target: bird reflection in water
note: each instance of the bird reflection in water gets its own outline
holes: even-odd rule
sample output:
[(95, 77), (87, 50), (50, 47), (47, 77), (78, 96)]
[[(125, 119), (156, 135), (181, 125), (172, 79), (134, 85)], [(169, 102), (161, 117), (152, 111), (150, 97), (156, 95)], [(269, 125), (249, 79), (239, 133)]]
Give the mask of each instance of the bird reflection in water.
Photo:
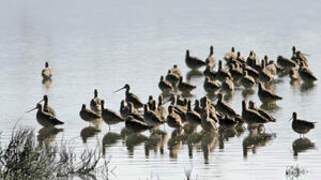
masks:
[(113, 132), (109, 132), (105, 134), (102, 140), (103, 148), (103, 155), (107, 154), (106, 153), (107, 146), (108, 147), (110, 147), (118, 142), (118, 140), (120, 140), (122, 138), (120, 134)]
[(164, 154), (164, 144), (166, 144), (167, 143), (168, 135), (167, 133), (161, 130), (157, 129), (158, 130), (155, 130), (151, 133), (149, 138), (148, 139), (145, 143), (145, 156), (148, 157), (149, 157), (150, 153), (150, 150), (153, 150), (156, 155), (157, 153), (159, 148), (160, 152), (160, 154)]
[(313, 89), (315, 86), (316, 85), (312, 82), (303, 82), (300, 87), (300, 91), (302, 92), (306, 92)]
[(144, 135), (139, 133), (140, 132), (135, 132), (131, 130), (126, 130), (126, 136), (125, 141), (128, 152), (128, 154), (132, 157), (134, 154), (134, 147), (139, 145), (147, 141), (148, 139), (148, 137)]
[(199, 78), (203, 76), (203, 73), (197, 70), (190, 70), (188, 73), (187, 71), (186, 78), (188, 82), (193, 78)]
[(198, 126), (195, 124), (189, 123), (185, 123), (184, 128), (183, 126), (183, 131), (184, 133), (182, 137), (183, 138), (183, 142), (184, 144), (186, 143), (188, 147), (188, 154), (190, 159), (194, 158), (193, 157), (193, 148), (196, 146), (200, 146), (201, 136), (201, 134), (200, 133), (196, 131)]
[(99, 129), (100, 125), (101, 122), (96, 121), (94, 124), (95, 124), (95, 126), (91, 126), (91, 125), (86, 127), (81, 130), (80, 135), (83, 141), (83, 143), (85, 143), (86, 145), (88, 138), (89, 138), (93, 137), (99, 133), (100, 131), (101, 133), (100, 127)]
[(171, 137), (168, 141), (167, 145), (170, 152), (169, 154), (170, 158), (175, 159), (177, 159), (177, 154), (180, 148), (182, 147), (184, 134), (184, 130), (182, 129), (176, 129), (172, 132)]
[(229, 138), (231, 138), (235, 137), (238, 133), (234, 126), (230, 127), (228, 127), (220, 126), (218, 131), (219, 137), (218, 136), (219, 144), (219, 149), (223, 150), (224, 148), (224, 143), (225, 141), (229, 141)]
[(242, 95), (245, 99), (246, 98), (251, 95), (255, 94), (255, 90), (251, 89), (245, 89), (243, 90), (242, 91)]
[(243, 145), (243, 157), (246, 158), (247, 158), (249, 149), (252, 149), (253, 154), (257, 153), (256, 152), (256, 148), (265, 146), (269, 142), (276, 138), (276, 134), (274, 133), (267, 133), (265, 132), (265, 128), (263, 124), (250, 124), (252, 125), (248, 126), (249, 134), (248, 136), (244, 138), (242, 145)]
[(216, 148), (218, 141), (218, 137), (217, 133), (213, 132), (204, 132), (206, 131), (202, 132), (201, 142), (202, 152), (203, 150), (204, 162), (205, 164), (209, 164), (209, 156), (210, 152), (211, 152)]
[(263, 110), (274, 111), (272, 112), (279, 110), (280, 108), (277, 104), (273, 103), (264, 103), (262, 104), (261, 104), (260, 108), (265, 109)]
[(44, 144), (47, 150), (48, 148), (53, 141), (55, 141), (56, 137), (57, 134), (63, 131), (63, 129), (61, 128), (57, 128), (53, 126), (49, 126), (41, 128), (38, 132), (37, 138), (39, 145), (40, 149), (41, 147), (42, 149)]
[(42, 84), (43, 84), (45, 88), (49, 89), (51, 87), (52, 83), (52, 79), (50, 78), (48, 79), (42, 79)]
[(315, 149), (315, 144), (309, 139), (305, 137), (301, 138), (299, 138), (294, 141), (293, 141), (292, 145), (293, 151), (293, 155), (295, 159), (297, 158), (299, 153), (304, 152), (311, 149)]

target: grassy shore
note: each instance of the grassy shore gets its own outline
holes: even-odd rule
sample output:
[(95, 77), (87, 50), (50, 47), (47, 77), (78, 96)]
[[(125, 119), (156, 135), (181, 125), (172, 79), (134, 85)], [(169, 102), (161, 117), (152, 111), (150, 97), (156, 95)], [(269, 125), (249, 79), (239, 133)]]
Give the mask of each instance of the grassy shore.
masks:
[(96, 150), (84, 150), (80, 155), (75, 153), (72, 149), (63, 144), (58, 147), (57, 145), (44, 148), (37, 147), (37, 145), (34, 131), (30, 129), (13, 130), (12, 136), (9, 142), (5, 147), (1, 143), (0, 152), (0, 179), (8, 180), (15, 179), (68, 179), (77, 176), (83, 179), (95, 179), (98, 175), (102, 179), (108, 179), (108, 161), (104, 159), (101, 152)]

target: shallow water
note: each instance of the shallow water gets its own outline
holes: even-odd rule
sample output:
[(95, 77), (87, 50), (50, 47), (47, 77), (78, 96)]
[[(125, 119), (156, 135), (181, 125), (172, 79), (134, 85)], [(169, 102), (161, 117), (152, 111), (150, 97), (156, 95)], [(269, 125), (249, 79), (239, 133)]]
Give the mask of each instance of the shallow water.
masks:
[[(308, 54), (311, 68), (320, 78), (321, 56), (319, 52), (321, 41), (320, 7), (321, 3), (317, 1), (252, 1), (248, 0), (236, 1), (204, 1), (196, 3), (190, 0), (179, 2), (166, 1), (154, 2), (145, 0), (131, 1), (67, 1), (31, 0), (27, 1), (15, 0), (5, 0), (0, 2), (0, 60), (1, 64), (0, 115), (1, 144), (8, 142), (14, 125), (32, 127), (39, 133), (42, 127), (36, 122), (35, 113), (23, 113), (34, 106), (44, 94), (48, 94), (50, 105), (56, 110), (58, 118), (64, 121), (63, 132), (58, 133), (53, 144), (58, 143), (64, 138), (79, 152), (86, 148), (96, 147), (98, 141), (101, 147), (104, 136), (111, 137), (117, 141), (107, 146), (106, 157), (111, 159), (111, 166), (115, 167), (113, 179), (156, 179), (159, 175), (160, 179), (184, 179), (184, 169), (193, 168), (192, 177), (200, 179), (209, 179), (213, 177), (220, 179), (286, 179), (285, 172), (287, 166), (297, 164), (307, 170), (307, 174), (300, 176), (300, 179), (315, 179), (320, 176), (321, 154), (319, 148), (321, 132), (319, 124), (305, 137), (315, 144), (315, 148), (294, 155), (293, 144), (300, 136), (292, 131), (289, 119), (293, 111), (297, 111), (300, 118), (319, 122), (320, 99), (321, 91), (317, 82), (315, 86), (307, 89), (299, 85), (292, 87), (288, 77), (281, 77), (276, 85), (276, 92), (284, 99), (278, 103), (279, 108), (271, 113), (277, 118), (277, 122), (265, 125), (265, 135), (269, 136), (266, 141), (259, 140), (247, 153), (243, 153), (243, 145), (247, 143), (251, 146), (255, 137), (245, 128), (244, 132), (221, 132), (209, 139), (202, 139), (196, 143), (181, 142), (172, 137), (172, 129), (166, 126), (161, 128), (163, 136), (151, 135), (148, 131), (137, 137), (129, 137), (124, 141), (121, 137), (122, 124), (112, 126), (110, 132), (104, 123), (98, 125), (101, 131), (84, 141), (80, 134), (90, 131), (89, 124), (80, 119), (79, 114), (82, 103), (88, 104), (93, 95), (93, 89), (97, 88), (100, 92), (99, 96), (105, 99), (107, 108), (118, 110), (120, 102), (124, 97), (124, 92), (112, 93), (126, 83), (131, 85), (133, 92), (146, 101), (149, 94), (157, 97), (160, 93), (158, 86), (159, 77), (164, 74), (175, 62), (187, 76), (189, 70), (184, 64), (185, 49), (189, 48), (192, 55), (203, 57), (208, 55), (210, 44), (214, 44), (216, 56), (221, 57), (234, 46), (246, 56), (253, 49), (261, 58), (267, 53), (273, 60), (279, 55), (290, 56), (292, 45), (296, 45), (299, 49)], [(47, 59), (54, 70), (53, 81), (49, 89), (42, 84), (40, 73)], [(194, 98), (200, 98), (206, 94), (202, 87), (203, 77), (193, 77), (190, 81), (199, 87), (193, 92)], [(236, 91), (229, 103), (240, 113), (241, 101), (243, 97), (241, 91)], [(259, 103), (256, 93), (247, 98)], [(158, 146), (150, 149), (155, 141)]]

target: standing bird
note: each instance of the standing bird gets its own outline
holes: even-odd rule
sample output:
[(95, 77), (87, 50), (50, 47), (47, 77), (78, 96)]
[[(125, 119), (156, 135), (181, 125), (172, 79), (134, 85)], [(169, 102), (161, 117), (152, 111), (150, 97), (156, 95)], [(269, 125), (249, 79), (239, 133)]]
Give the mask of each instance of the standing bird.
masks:
[(129, 106), (129, 104), (125, 105), (125, 100), (122, 100), (120, 104), (120, 110), (119, 111), (122, 116), (125, 117), (130, 113)]
[(312, 82), (317, 80), (317, 79), (312, 71), (306, 66), (302, 63), (300, 65), (299, 71), (298, 71), (300, 76), (303, 81), (308, 82)]
[(256, 83), (255, 79), (251, 76), (249, 76), (247, 71), (244, 70), (243, 73), (243, 77), (241, 81), (241, 84), (247, 89), (251, 89)]
[(224, 79), (228, 77), (232, 79), (232, 77), (229, 71), (225, 69), (224, 70), (222, 66), (222, 62), (223, 61), (219, 60), (219, 64), (217, 74), (216, 72), (216, 76), (215, 78), (221, 81), (222, 81), (226, 80)]
[(149, 109), (148, 105), (144, 105), (144, 119), (147, 124), (153, 127), (156, 126), (157, 126), (165, 122), (165, 121), (162, 120), (158, 114), (153, 111)]
[(258, 94), (259, 98), (263, 104), (267, 104), (271, 102), (274, 102), (278, 100), (282, 100), (282, 97), (279, 96), (268, 90), (264, 88), (263, 84), (260, 81), (258, 84)]
[(101, 100), (102, 99), (98, 98), (98, 92), (96, 88), (94, 91), (94, 97), (90, 102), (90, 107), (93, 111), (100, 112), (101, 110)]
[(172, 86), (174, 88), (176, 87), (180, 77), (180, 76), (176, 74), (178, 73), (174, 73), (170, 70), (168, 70), (168, 72), (165, 78)]
[(95, 112), (89, 109), (87, 109), (85, 104), (83, 104), (81, 109), (79, 113), (80, 116), (83, 120), (91, 122), (95, 121), (99, 119), (100, 119), (100, 115), (99, 115)]
[(237, 54), (234, 47), (232, 47), (231, 50), (231, 52), (226, 53), (224, 57), (224, 59), (228, 62), (233, 61), (231, 60), (236, 60), (237, 56)]
[(209, 93), (213, 93), (217, 91), (220, 87), (220, 84), (219, 83), (215, 81), (210, 79), (209, 77), (205, 77), (205, 80), (203, 86), (206, 92), (207, 91)]
[(296, 132), (301, 135), (303, 135), (307, 133), (316, 126), (314, 124), (317, 122), (311, 122), (304, 120), (297, 119), (297, 113), (295, 112), (293, 112), (292, 117), (290, 120), (293, 119), (292, 124), (292, 129)]
[(145, 122), (139, 120), (134, 117), (135, 116), (130, 115), (128, 116), (127, 116), (125, 120), (125, 124), (126, 128), (127, 128), (135, 132), (140, 132), (146, 130), (151, 129), (151, 126), (150, 126)]
[(185, 61), (186, 64), (190, 69), (195, 70), (199, 69), (201, 67), (206, 65), (206, 63), (200, 59), (196, 57), (190, 56), (190, 54), (189, 50), (186, 50), (186, 54)]
[(179, 76), (179, 77), (182, 76), (182, 72), (181, 71), (176, 64), (174, 64), (172, 69), (170, 71), (175, 74)]
[(187, 121), (193, 124), (201, 124), (201, 118), (200, 114), (193, 109), (192, 108), (190, 99), (187, 104), (188, 104), (187, 107), (186, 117)]
[(165, 121), (168, 114), (166, 107), (164, 106), (164, 102), (163, 97), (161, 94), (158, 98), (158, 101), (157, 112), (161, 118), (161, 119)]
[(41, 100), (37, 103), (42, 103), (40, 102), (44, 101), (44, 104), (43, 111), (48, 113), (55, 117), (56, 115), (56, 113), (54, 109), (48, 105), (48, 96), (46, 95), (44, 95), (42, 100)]
[(161, 76), (160, 81), (158, 85), (159, 89), (163, 92), (167, 93), (173, 91), (173, 87), (171, 83), (166, 80), (165, 80), (164, 76)]
[(221, 89), (223, 91), (230, 92), (234, 91), (234, 83), (230, 77), (226, 77), (224, 81), (222, 82)]
[(278, 56), (277, 59), (277, 63), (281, 66), (285, 68), (288, 68), (289, 69), (294, 67), (297, 66), (297, 63), (294, 61), (290, 59), (288, 59), (282, 56)]
[(264, 110), (260, 108), (256, 107), (255, 102), (254, 102), (250, 100), (249, 103), (249, 109), (252, 109), (256, 111), (262, 116), (269, 120), (271, 122), (276, 122), (276, 119), (267, 112)]
[(45, 63), (45, 68), (43, 69), (41, 74), (42, 74), (43, 79), (51, 79), (51, 78), (53, 74), (53, 73), (50, 67), (49, 66), (48, 62)]
[(196, 88), (196, 86), (188, 83), (187, 82), (183, 82), (183, 77), (180, 77), (178, 85), (178, 89), (182, 92), (190, 93), (192, 90)]
[(48, 113), (43, 111), (42, 106), (42, 105), (38, 103), (36, 107), (26, 112), (30, 112), (37, 109), (38, 111), (37, 110), (37, 115), (36, 115), (38, 123), (42, 125), (43, 126), (47, 127), (48, 126), (52, 126), (64, 124), (65, 123), (59, 120), (51, 114)]
[(130, 88), (129, 84), (125, 84), (125, 86), (124, 87), (119, 89), (113, 92), (117, 92), (123, 89), (126, 89), (125, 96), (126, 96), (125, 99), (128, 104), (130, 102), (133, 103), (134, 107), (137, 108), (142, 108), (144, 105), (138, 97), (139, 96), (137, 96), (134, 94), (130, 92)]
[(116, 124), (120, 122), (124, 122), (124, 120), (119, 114), (114, 111), (107, 108), (105, 110), (104, 104), (104, 100), (102, 100), (101, 103), (102, 115), (101, 115), (103, 120), (104, 120), (105, 123), (109, 125)]
[(224, 102), (223, 101), (223, 96), (220, 92), (218, 95), (218, 99), (215, 107), (218, 112), (227, 116), (234, 118), (238, 115), (237, 114), (231, 106)]
[(205, 62), (207, 65), (208, 66), (212, 68), (213, 68), (215, 67), (217, 63), (217, 59), (214, 54), (214, 48), (212, 44), (210, 47), (210, 51), (209, 55), (206, 60)]
[(170, 106), (168, 107), (169, 111), (169, 115), (167, 117), (167, 122), (168, 126), (172, 127), (173, 128), (182, 128), (183, 126), (182, 120), (179, 114), (178, 114), (173, 110), (173, 106)]
[(244, 99), (242, 102), (242, 118), (248, 123), (266, 123), (270, 121), (264, 117), (257, 111), (252, 109), (248, 109), (247, 105)]
[(213, 132), (217, 130), (217, 128), (215, 123), (216, 122), (212, 120), (209, 116), (209, 109), (206, 107), (205, 107), (201, 116), (201, 125), (203, 129), (204, 130), (208, 132)]

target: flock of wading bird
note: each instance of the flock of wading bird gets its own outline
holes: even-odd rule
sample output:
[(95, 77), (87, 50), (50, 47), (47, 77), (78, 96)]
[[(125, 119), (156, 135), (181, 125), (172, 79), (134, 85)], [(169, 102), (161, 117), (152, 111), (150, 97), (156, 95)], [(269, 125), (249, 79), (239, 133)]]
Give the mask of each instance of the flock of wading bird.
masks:
[[(275, 85), (275, 77), (289, 75), (292, 83), (301, 83), (306, 86), (312, 86), (317, 79), (310, 69), (306, 55), (299, 51), (293, 46), (292, 49), (292, 57), (288, 58), (281, 56), (277, 56), (277, 63), (270, 59), (265, 55), (261, 61), (254, 51), (250, 52), (247, 58), (242, 56), (240, 52), (236, 52), (234, 47), (224, 56), (225, 64), (215, 56), (213, 46), (210, 46), (210, 52), (205, 61), (197, 57), (191, 56), (189, 50), (186, 51), (185, 62), (188, 67), (194, 72), (201, 72), (197, 70), (202, 67), (206, 68), (202, 73), (205, 77), (203, 87), (208, 94), (200, 99), (196, 99), (193, 103), (188, 97), (196, 86), (184, 81), (181, 71), (177, 65), (168, 70), (166, 76), (161, 76), (158, 85), (159, 89), (163, 92), (158, 98), (158, 102), (150, 95), (147, 103), (143, 103), (138, 96), (131, 92), (129, 83), (115, 92), (125, 89), (125, 100), (121, 100), (119, 113), (105, 107), (104, 101), (98, 97), (98, 92), (95, 88), (93, 98), (90, 102), (90, 108), (83, 104), (79, 113), (80, 117), (84, 120), (90, 122), (95, 122), (101, 119), (110, 126), (111, 125), (124, 122), (127, 130), (133, 132), (138, 133), (147, 130), (156, 131), (159, 126), (165, 123), (170, 127), (175, 129), (175, 132), (190, 131), (200, 125), (205, 133), (215, 133), (220, 128), (226, 128), (239, 126), (246, 122), (250, 128), (252, 126), (260, 129), (264, 123), (275, 122), (276, 120), (267, 110), (272, 109), (276, 107), (276, 102), (283, 99), (273, 91), (273, 85)], [(45, 127), (65, 124), (56, 118), (56, 114), (53, 108), (48, 105), (48, 96), (44, 95), (42, 100), (38, 103), (36, 107), (28, 112), (37, 109), (37, 119), (39, 123)], [(230, 97), (235, 88), (243, 88), (243, 95), (252, 94), (257, 84), (258, 90), (258, 96), (263, 105), (259, 107), (252, 101), (242, 101), (242, 110), (241, 114), (237, 113), (225, 100)], [(308, 133), (314, 126), (315, 122), (298, 119), (296, 111), (292, 113), (292, 127), (294, 131), (301, 135)], [(42, 71), (43, 80), (51, 80), (53, 73), (47, 61), (45, 67)], [(170, 103), (166, 109), (165, 100)], [(218, 63), (217, 71), (213, 70)], [(40, 103), (44, 101), (43, 107)], [(218, 99), (213, 102), (212, 99)]]

